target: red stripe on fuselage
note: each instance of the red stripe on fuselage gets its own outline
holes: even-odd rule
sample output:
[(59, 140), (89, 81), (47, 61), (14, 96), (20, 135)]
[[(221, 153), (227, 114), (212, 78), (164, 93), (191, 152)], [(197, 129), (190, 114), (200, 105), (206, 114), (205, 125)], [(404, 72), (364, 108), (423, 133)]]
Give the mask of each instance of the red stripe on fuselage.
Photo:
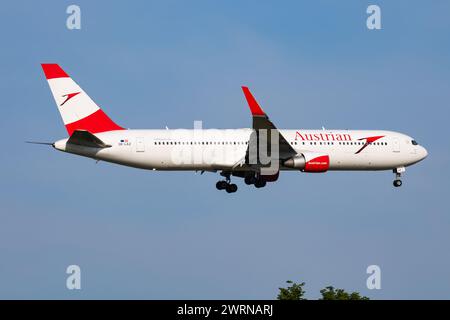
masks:
[(66, 78), (70, 76), (57, 64), (41, 64), (47, 80), (55, 78)]
[(78, 130), (86, 130), (92, 133), (96, 133), (115, 130), (123, 130), (125, 129), (119, 126), (115, 123), (100, 109), (92, 114), (82, 119), (66, 125), (67, 130), (69, 135), (72, 135), (73, 131)]

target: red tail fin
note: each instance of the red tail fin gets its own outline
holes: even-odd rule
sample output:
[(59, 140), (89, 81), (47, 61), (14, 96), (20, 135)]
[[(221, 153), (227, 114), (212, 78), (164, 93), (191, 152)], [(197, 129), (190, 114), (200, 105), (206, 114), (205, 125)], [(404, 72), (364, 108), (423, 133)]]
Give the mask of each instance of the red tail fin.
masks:
[(43, 70), (64, 123), (70, 136), (76, 130), (86, 130), (93, 133), (124, 129), (111, 120), (97, 105), (69, 76), (58, 64), (42, 64)]

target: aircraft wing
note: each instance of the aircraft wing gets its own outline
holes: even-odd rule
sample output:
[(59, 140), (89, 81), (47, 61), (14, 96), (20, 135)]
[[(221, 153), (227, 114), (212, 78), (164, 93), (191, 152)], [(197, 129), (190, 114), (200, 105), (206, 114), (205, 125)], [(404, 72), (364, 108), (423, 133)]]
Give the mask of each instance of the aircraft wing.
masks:
[[(298, 154), (281, 134), (274, 124), (270, 121), (268, 116), (262, 109), (247, 87), (243, 86), (242, 88), (253, 118), (253, 128), (255, 131), (252, 139), (258, 139), (258, 146), (260, 146), (260, 134), (258, 130), (267, 129), (267, 150), (270, 150), (270, 138), (273, 133), (276, 132), (278, 136), (279, 152), (279, 160), (285, 160), (294, 156)], [(247, 148), (247, 157), (249, 152)]]

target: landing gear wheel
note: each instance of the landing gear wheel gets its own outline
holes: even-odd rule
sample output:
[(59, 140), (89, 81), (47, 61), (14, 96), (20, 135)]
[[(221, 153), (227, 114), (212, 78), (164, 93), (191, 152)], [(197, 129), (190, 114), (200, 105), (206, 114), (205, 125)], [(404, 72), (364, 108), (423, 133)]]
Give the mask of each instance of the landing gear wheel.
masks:
[(228, 193), (232, 193), (236, 192), (238, 188), (236, 184), (227, 184), (226, 188), (226, 192)]
[(256, 180), (257, 179), (253, 176), (246, 176), (244, 179), (245, 184), (250, 185), (255, 184)]
[(261, 188), (266, 186), (266, 181), (262, 180), (257, 180), (254, 184), (256, 188)]
[(393, 183), (394, 187), (400, 187), (402, 185), (402, 181), (398, 179), (394, 180)]
[(220, 180), (222, 181), (218, 181), (216, 184), (216, 188), (219, 190), (223, 190), (227, 188), (228, 184), (226, 181)]
[(400, 187), (402, 185), (402, 181), (400, 180), (402, 175), (405, 171), (406, 170), (405, 167), (400, 167), (392, 170), (395, 176), (395, 178), (393, 182), (394, 187)]

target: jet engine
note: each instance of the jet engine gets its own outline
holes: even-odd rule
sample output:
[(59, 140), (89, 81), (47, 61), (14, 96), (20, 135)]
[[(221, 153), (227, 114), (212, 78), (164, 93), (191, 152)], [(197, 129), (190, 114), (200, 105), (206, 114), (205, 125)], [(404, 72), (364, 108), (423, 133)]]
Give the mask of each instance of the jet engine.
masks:
[(283, 166), (290, 168), (298, 169), (304, 172), (326, 172), (329, 168), (329, 157), (327, 154), (312, 152), (305, 152), (284, 161)]

